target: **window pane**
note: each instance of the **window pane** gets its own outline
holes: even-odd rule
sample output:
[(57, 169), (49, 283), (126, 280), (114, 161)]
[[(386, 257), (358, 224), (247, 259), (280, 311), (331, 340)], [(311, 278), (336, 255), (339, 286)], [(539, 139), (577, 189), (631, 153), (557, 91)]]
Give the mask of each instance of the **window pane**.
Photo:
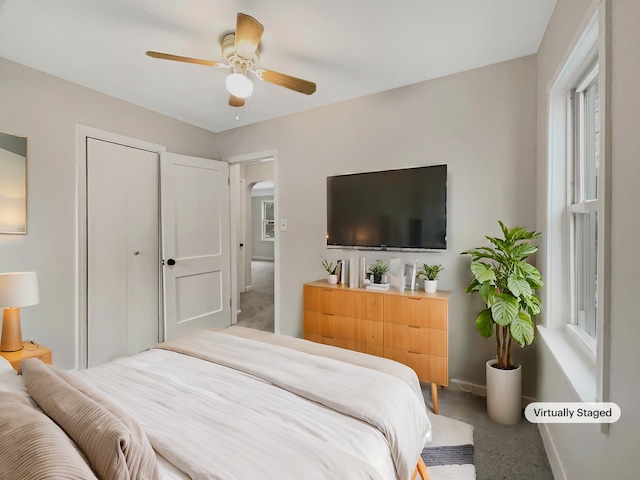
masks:
[(264, 209), (264, 220), (269, 220), (273, 221), (274, 219), (274, 205), (273, 201), (265, 201), (264, 203), (263, 201)]
[(597, 289), (597, 212), (590, 212), (574, 214), (575, 288), (575, 307), (576, 317), (573, 321), (590, 336), (595, 339), (596, 333)]
[(275, 236), (274, 229), (274, 225), (273, 223), (269, 223), (264, 225), (264, 238), (262, 239), (273, 239)]
[(584, 200), (593, 200), (597, 199), (599, 158), (599, 82), (595, 81), (584, 93), (584, 167)]

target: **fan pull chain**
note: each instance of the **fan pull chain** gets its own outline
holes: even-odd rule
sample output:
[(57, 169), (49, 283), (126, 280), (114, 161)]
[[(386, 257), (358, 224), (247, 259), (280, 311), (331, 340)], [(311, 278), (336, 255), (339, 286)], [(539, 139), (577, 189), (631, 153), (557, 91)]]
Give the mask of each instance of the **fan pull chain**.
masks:
[(236, 114), (235, 119), (238, 121), (239, 120), (238, 109), (236, 106)]

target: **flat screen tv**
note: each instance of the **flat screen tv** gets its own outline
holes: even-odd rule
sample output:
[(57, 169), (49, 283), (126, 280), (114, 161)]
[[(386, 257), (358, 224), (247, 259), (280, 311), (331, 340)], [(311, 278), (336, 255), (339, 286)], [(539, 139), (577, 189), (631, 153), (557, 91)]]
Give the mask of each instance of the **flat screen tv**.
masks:
[(414, 250), (445, 250), (447, 245), (447, 165), (430, 166), (332, 176), (327, 178), (327, 247), (365, 249)]

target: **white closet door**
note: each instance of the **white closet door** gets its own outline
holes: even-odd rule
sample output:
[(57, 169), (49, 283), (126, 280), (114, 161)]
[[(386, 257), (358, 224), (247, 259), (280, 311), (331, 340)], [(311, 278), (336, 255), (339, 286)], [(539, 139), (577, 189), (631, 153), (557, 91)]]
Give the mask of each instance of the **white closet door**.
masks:
[(229, 203), (229, 165), (224, 162), (169, 153), (162, 155), (161, 164), (164, 295), (166, 340), (200, 329), (227, 326), (231, 324), (230, 299), (230, 236)]
[(87, 312), (88, 316), (87, 333), (88, 367), (94, 366), (124, 355), (129, 355), (147, 349), (159, 340), (159, 163), (159, 154), (99, 140), (87, 139)]

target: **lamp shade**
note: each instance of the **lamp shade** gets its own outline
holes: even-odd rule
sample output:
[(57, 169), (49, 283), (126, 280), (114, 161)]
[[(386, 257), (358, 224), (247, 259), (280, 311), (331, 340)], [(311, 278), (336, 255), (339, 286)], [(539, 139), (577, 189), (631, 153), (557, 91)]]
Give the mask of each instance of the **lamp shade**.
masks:
[(253, 84), (249, 78), (241, 73), (233, 73), (228, 75), (225, 82), (228, 92), (235, 96), (239, 98), (247, 98), (252, 94), (253, 90)]
[(17, 307), (22, 307), (39, 304), (39, 293), (36, 272), (12, 272), (10, 273), (0, 273), (0, 307), (10, 308)]

